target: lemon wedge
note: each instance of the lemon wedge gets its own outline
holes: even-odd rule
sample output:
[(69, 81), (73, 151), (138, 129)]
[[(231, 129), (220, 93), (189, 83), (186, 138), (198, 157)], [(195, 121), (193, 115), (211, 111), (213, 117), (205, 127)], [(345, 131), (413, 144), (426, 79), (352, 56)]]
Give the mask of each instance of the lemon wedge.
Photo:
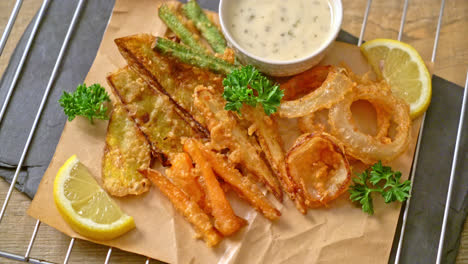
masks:
[(366, 42), (361, 46), (361, 50), (380, 79), (384, 79), (390, 85), (392, 92), (406, 101), (410, 106), (410, 114), (413, 119), (424, 113), (430, 104), (432, 91), (431, 84), (431, 76), (428, 71), (423, 60), (416, 50), (411, 46), (405, 43), (399, 41), (388, 39), (377, 39)]
[(77, 232), (84, 236), (98, 240), (109, 240), (117, 237), (127, 232), (135, 227), (133, 218), (123, 213), (119, 207), (99, 185), (87, 169), (74, 154), (64, 164), (57, 173), (54, 183), (53, 193), (55, 202), (59, 211), (68, 224)]

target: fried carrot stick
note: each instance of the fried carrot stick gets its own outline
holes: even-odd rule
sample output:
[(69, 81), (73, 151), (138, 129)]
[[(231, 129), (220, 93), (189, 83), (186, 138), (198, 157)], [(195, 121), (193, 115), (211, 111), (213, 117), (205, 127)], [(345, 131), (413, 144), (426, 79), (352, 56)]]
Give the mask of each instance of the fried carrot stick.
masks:
[(207, 197), (210, 202), (212, 209), (212, 214), (214, 218), (214, 225), (223, 235), (228, 236), (236, 232), (248, 222), (235, 214), (220, 185), (210, 165), (206, 160), (201, 151), (198, 147), (194, 139), (188, 139), (184, 145), (184, 150), (189, 153), (193, 160), (201, 170), (201, 174), (204, 179)]
[(274, 220), (279, 218), (281, 214), (267, 199), (254, 182), (252, 182), (249, 178), (244, 176), (219, 154), (215, 153), (202, 144), (199, 140), (192, 140), (197, 144), (198, 148), (202, 151), (205, 158), (219, 177), (223, 179), (228, 184), (238, 193), (240, 197), (244, 199), (267, 218), (271, 220)]
[(165, 171), (168, 178), (171, 179), (174, 184), (181, 189), (204, 210), (206, 214), (211, 214), (211, 210), (205, 195), (203, 188), (200, 184), (198, 180), (198, 173), (196, 173), (193, 167), (192, 161), (189, 155), (183, 152), (184, 153), (179, 153), (173, 156), (171, 160), (171, 167)]
[(186, 218), (186, 220), (192, 224), (198, 233), (200, 233), (208, 246), (212, 247), (218, 244), (222, 240), (222, 236), (216, 231), (212, 224), (208, 215), (200, 208), (196, 202), (192, 200), (181, 190), (159, 172), (151, 169), (139, 171), (145, 176), (150, 179), (153, 184), (157, 186), (164, 195), (169, 198), (174, 207)]

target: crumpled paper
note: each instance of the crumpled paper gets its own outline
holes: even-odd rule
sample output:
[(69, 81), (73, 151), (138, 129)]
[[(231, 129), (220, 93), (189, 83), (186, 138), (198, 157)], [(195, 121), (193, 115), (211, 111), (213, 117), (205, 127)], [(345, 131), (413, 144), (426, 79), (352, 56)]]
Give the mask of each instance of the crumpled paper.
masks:
[[(350, 202), (346, 194), (325, 208), (310, 210), (306, 216), (301, 215), (295, 208), (291, 201), (286, 198), (282, 205), (270, 198), (281, 211), (282, 215), (278, 221), (272, 222), (266, 219), (252, 208), (232, 194), (227, 194), (234, 209), (238, 215), (248, 220), (249, 224), (233, 237), (227, 238), (216, 248), (207, 248), (203, 241), (194, 238), (195, 234), (191, 226), (173, 208), (170, 202), (154, 187), (150, 192), (138, 197), (114, 198), (124, 211), (135, 218), (136, 229), (121, 237), (110, 241), (93, 241), (170, 263), (387, 263), (392, 245), (401, 205), (397, 203), (385, 205), (380, 197), (375, 197), (375, 216), (369, 216), (362, 212), (360, 208)], [(62, 218), (56, 208), (53, 199), (53, 182), (58, 169), (71, 155), (76, 154), (83, 163), (99, 181), (101, 173), (101, 164), (107, 121), (97, 121), (92, 126), (85, 118), (78, 118), (66, 124), (54, 156), (42, 180), (37, 193), (28, 211), (30, 215), (72, 237), (88, 240), (73, 231)], [(110, 91), (105, 79), (106, 75), (126, 65), (113, 41), (116, 38), (139, 33), (150, 33), (154, 35), (163, 35), (167, 27), (157, 17), (157, 7), (161, 1), (153, 0), (136, 1), (124, 0), (117, 0), (108, 26), (94, 62), (85, 80), (87, 84), (100, 83)], [(337, 64), (344, 62), (360, 75), (370, 70), (357, 46), (336, 42), (323, 64)], [(412, 141), (407, 151), (390, 165), (401, 172), (406, 179), (411, 167), (415, 144), (420, 124), (419, 118), (412, 126)], [(280, 126), (286, 149), (291, 145), (297, 135), (290, 131), (295, 131), (294, 120), (281, 120)]]

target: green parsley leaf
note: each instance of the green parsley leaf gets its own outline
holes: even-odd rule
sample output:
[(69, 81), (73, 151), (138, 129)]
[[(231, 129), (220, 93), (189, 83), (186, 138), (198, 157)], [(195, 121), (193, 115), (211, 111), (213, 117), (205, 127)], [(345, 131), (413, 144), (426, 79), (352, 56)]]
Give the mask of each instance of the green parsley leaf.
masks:
[(397, 171), (396, 172), (392, 171), (391, 167), (385, 166), (384, 167), (380, 161), (375, 164), (369, 169), (359, 174), (353, 180), (354, 185), (350, 186), (349, 192), (351, 201), (360, 203), (363, 211), (371, 215), (374, 213), (373, 206), (373, 201), (371, 195), (372, 191), (379, 193), (383, 196), (385, 203), (388, 203), (396, 201), (402, 202), (408, 199), (411, 187), (411, 183), (408, 179), (400, 184), (401, 172)]
[(369, 189), (367, 185), (368, 178), (369, 178), (367, 170), (360, 174), (357, 174), (357, 178), (353, 178), (354, 185), (350, 187), (349, 193), (350, 191), (350, 199), (355, 202), (359, 202), (362, 206), (362, 210), (367, 213), (372, 215), (374, 211), (373, 212), (373, 207), (372, 198), (370, 195), (371, 191)]
[(227, 75), (223, 82), (224, 89), (223, 96), (226, 101), (225, 110), (234, 111), (240, 113), (241, 107), (245, 104), (255, 107), (259, 104), (263, 106), (264, 111), (268, 116), (276, 112), (284, 93), (279, 87), (279, 85), (271, 81), (250, 64), (234, 71)]
[(110, 98), (108, 94), (102, 86), (98, 84), (94, 84), (88, 87), (84, 84), (82, 84), (77, 87), (76, 91), (72, 93), (68, 93), (64, 91), (61, 97), (58, 102), (63, 108), (65, 113), (68, 117), (68, 120), (71, 121), (77, 116), (83, 116), (89, 119), (92, 124), (94, 118), (105, 120), (109, 119), (107, 112), (108, 109), (105, 102), (110, 102)]

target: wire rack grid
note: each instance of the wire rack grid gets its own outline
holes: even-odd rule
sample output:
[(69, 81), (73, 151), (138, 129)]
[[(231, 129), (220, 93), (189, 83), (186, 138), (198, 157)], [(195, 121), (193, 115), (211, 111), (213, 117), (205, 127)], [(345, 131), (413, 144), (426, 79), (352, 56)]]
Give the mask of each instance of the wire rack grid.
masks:
[[(43, 109), (60, 67), (62, 61), (75, 27), (86, 0), (78, 0), (75, 10), (51, 74), (45, 91), (42, 97), (41, 103), (37, 111), (26, 142), (11, 183), (6, 196), (3, 201), (2, 207), (0, 213), (0, 224), (4, 216), (20, 171), (32, 140)], [(442, 254), (449, 208), (451, 197), (454, 177), (462, 133), (463, 123), (466, 107), (468, 88), (468, 73), (467, 73), (462, 105), (458, 127), (449, 183), (437, 255), (437, 264), (441, 263)], [(0, 110), (0, 123), (1, 123), (10, 99), (27, 58), (40, 24), (47, 12), (47, 8), (51, 0), (44, 0), (35, 19), (34, 24), (11, 83), (5, 99), (2, 103)], [(34, 244), (41, 222), (37, 220), (26, 251), (24, 255), (15, 254), (0, 250), (0, 257), (6, 258), (29, 263), (52, 263), (45, 260), (41, 260), (29, 257)], [(17, 0), (9, 18), (8, 22), (0, 40), (0, 57), (4, 48), (22, 4), (24, 0)], [(401, 250), (406, 228), (407, 216), (411, 198), (405, 204), (396, 255), (395, 264), (400, 263)], [(441, 0), (439, 15), (436, 32), (434, 40), (431, 62), (435, 62), (442, 20), (445, 4), (445, 0)], [(372, 0), (368, 0), (365, 11), (357, 46), (361, 46), (366, 28), (368, 16), (371, 10)], [(401, 40), (404, 29), (409, 0), (405, 0), (402, 12), (401, 20), (397, 39)], [(415, 174), (418, 160), (421, 140), (421, 136), (419, 136), (416, 147), (410, 178), (412, 180)], [(71, 238), (63, 262), (68, 264), (76, 239)], [(104, 263), (109, 263), (112, 253), (112, 247), (109, 247)], [(424, 127), (425, 115), (424, 113), (419, 135), (422, 135)], [(149, 263), (151, 259), (146, 259), (145, 264)]]

